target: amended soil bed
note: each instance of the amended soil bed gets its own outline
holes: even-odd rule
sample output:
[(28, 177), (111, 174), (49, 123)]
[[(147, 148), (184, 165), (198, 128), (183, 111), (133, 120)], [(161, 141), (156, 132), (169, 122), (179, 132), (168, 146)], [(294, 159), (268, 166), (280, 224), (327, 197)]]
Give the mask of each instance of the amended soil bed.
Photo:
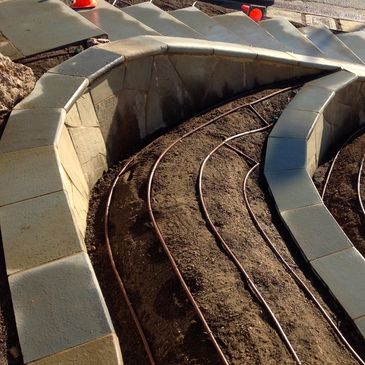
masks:
[[(240, 110), (195, 133), (176, 145), (165, 157), (157, 169), (152, 192), (152, 205), (155, 216), (168, 245), (194, 297), (198, 303), (231, 365), (254, 364), (290, 364), (294, 363), (267, 313), (251, 291), (208, 227), (197, 198), (197, 175), (204, 157), (226, 137), (263, 126), (263, 122), (249, 110)], [(111, 205), (109, 230), (111, 244), (115, 261), (145, 332), (157, 363), (163, 365), (220, 364), (214, 348), (175, 276), (151, 225), (146, 205), (147, 181), (153, 165), (161, 152), (175, 139), (195, 127), (233, 107), (268, 94), (275, 90), (269, 89), (254, 95), (242, 98), (188, 121), (162, 136), (136, 154), (131, 166), (117, 184)], [(243, 180), (252, 164), (230, 149), (223, 148), (208, 161), (203, 180), (203, 193), (211, 218), (271, 307), (304, 364), (356, 364), (317, 309), (296, 284), (274, 255), (253, 224), (246, 208), (242, 190)], [(114, 178), (123, 166), (122, 162), (107, 172), (95, 187), (90, 209), (87, 242), (91, 257), (118, 333), (126, 364), (147, 364), (145, 353), (116, 284), (105, 249), (103, 234), (103, 219), (106, 195)], [(338, 308), (305, 265), (292, 241), (285, 235), (275, 213), (260, 170), (249, 180), (248, 193), (253, 209), (264, 229), (288, 262), (316, 295), (333, 318), (339, 321), (342, 329), (356, 348), (361, 349), (361, 343)], [(274, 123), (295, 93), (290, 91), (255, 106), (259, 113), (270, 123)], [(230, 144), (261, 162), (268, 131), (240, 139)]]

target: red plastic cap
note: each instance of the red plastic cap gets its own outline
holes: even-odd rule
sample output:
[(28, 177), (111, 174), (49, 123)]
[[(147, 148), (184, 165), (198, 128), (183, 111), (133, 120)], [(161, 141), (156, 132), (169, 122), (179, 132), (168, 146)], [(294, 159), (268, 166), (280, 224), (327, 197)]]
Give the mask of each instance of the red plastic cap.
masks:
[(250, 6), (248, 5), (242, 5), (241, 7), (242, 11), (248, 15), (250, 10)]
[(263, 18), (263, 13), (261, 9), (259, 8), (253, 8), (249, 14), (249, 17), (255, 21), (256, 22), (258, 22), (262, 20)]
[(71, 8), (76, 9), (87, 9), (96, 7), (96, 0), (74, 0), (74, 1), (71, 6)]

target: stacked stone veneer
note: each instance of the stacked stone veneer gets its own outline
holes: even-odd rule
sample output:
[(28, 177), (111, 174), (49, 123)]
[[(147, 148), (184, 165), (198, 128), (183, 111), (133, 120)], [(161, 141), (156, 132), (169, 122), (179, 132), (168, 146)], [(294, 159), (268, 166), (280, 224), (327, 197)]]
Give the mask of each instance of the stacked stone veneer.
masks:
[[(119, 41), (89, 49), (49, 71), (38, 82), (32, 94), (18, 104), (12, 113), (0, 144), (0, 165), (2, 178), (0, 186), (0, 220), (5, 256), (20, 342), (25, 362), (39, 365), (60, 364), (121, 364), (122, 360), (117, 339), (101, 292), (85, 249), (84, 239), (90, 190), (107, 166), (119, 159), (140, 141), (162, 128), (172, 126), (204, 108), (243, 91), (281, 80), (338, 69), (338, 65), (319, 59), (237, 45), (197, 40), (146, 36)], [(358, 66), (356, 70), (364, 74), (364, 69)]]
[(269, 137), (267, 146), (265, 166), (265, 175), (280, 214), (296, 243), (313, 269), (329, 289), (354, 322), (361, 335), (365, 338), (365, 259), (356, 249), (325, 206), (311, 178), (321, 161), (350, 135), (365, 123), (365, 83), (360, 81), (355, 74), (345, 71), (341, 71), (308, 83), (304, 86), (282, 114)]

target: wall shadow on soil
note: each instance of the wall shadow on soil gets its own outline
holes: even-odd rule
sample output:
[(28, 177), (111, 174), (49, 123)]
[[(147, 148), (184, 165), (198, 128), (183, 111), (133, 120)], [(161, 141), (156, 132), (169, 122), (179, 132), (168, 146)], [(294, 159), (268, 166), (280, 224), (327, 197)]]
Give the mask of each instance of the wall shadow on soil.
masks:
[(0, 231), (0, 364), (5, 365), (23, 365), (24, 363), (20, 352), (20, 348), (14, 313), (12, 305), (12, 302), (6, 269), (3, 247), (1, 233)]

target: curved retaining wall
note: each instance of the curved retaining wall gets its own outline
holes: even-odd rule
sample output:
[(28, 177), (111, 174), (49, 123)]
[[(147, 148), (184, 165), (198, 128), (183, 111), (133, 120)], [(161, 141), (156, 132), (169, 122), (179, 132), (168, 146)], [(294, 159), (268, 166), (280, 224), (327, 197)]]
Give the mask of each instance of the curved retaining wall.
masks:
[(264, 173), (281, 217), (299, 248), (317, 275), (321, 279), (354, 322), (361, 335), (365, 338), (365, 259), (356, 249), (325, 206), (311, 178), (318, 166), (334, 148), (365, 123), (365, 85), (355, 74), (345, 71), (340, 71), (306, 84), (284, 111), (270, 134), (267, 145), (265, 167)]
[[(89, 195), (91, 188), (109, 165), (117, 160), (134, 145), (159, 129), (176, 124), (204, 108), (238, 93), (276, 81), (338, 69), (338, 65), (325, 60), (230, 44), (187, 39), (146, 36), (119, 41), (89, 49), (49, 71), (38, 82), (32, 94), (18, 104), (12, 113), (0, 144), (0, 165), (2, 176), (0, 187), (0, 210), (1, 228), (6, 262), (20, 342), (25, 362), (33, 364), (121, 364), (122, 360), (118, 342), (101, 292), (84, 245)], [(364, 74), (364, 68), (347, 64), (341, 65)]]

